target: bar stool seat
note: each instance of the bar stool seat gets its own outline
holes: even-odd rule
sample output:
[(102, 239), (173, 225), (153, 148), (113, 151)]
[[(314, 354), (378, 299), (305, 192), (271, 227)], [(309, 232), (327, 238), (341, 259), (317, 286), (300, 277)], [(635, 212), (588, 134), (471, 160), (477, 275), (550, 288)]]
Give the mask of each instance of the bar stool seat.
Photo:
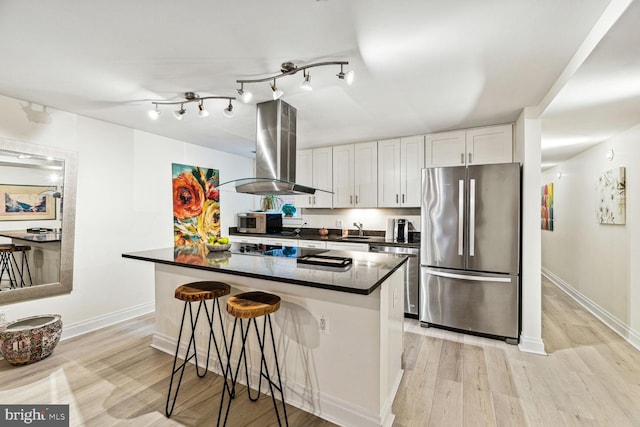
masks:
[[(281, 301), (280, 296), (259, 291), (253, 291), (239, 294), (228, 298), (227, 303), (227, 312), (235, 317), (232, 335), (229, 345), (229, 355), (231, 353), (237, 326), (239, 322), (242, 341), (242, 346), (235, 371), (233, 375), (229, 356), (228, 360), (227, 369), (224, 374), (224, 389), (221, 396), (218, 420), (218, 426), (220, 426), (223, 406), (226, 394), (224, 390), (229, 390), (229, 399), (222, 425), (226, 425), (232, 400), (235, 396), (235, 388), (241, 363), (244, 362), (248, 396), (251, 401), (257, 401), (260, 396), (262, 380), (266, 378), (279, 425), (283, 426), (274, 391), (279, 391), (281, 399), (285, 425), (288, 426), (288, 421), (282, 384), (270, 314), (274, 313), (279, 310)], [(246, 342), (252, 323), (258, 341), (261, 357), (260, 376), (257, 396), (252, 396), (251, 391), (246, 352)], [(276, 371), (276, 379), (271, 378), (265, 356), (265, 349), (267, 324), (269, 328)], [(263, 317), (262, 331), (259, 330), (256, 318)], [(231, 388), (227, 384), (228, 377), (231, 381)], [(245, 329), (244, 321), (247, 320)]]
[[(184, 301), (184, 305), (179, 333), (176, 348), (165, 410), (166, 416), (171, 417), (177, 398), (186, 365), (190, 360), (194, 359), (197, 377), (203, 378), (208, 370), (211, 347), (213, 342), (222, 373), (226, 370), (222, 360), (220, 345), (214, 331), (215, 312), (217, 312), (222, 334), (222, 340), (221, 344), (224, 348), (227, 361), (229, 352), (227, 348), (225, 333), (222, 327), (222, 317), (218, 299), (230, 293), (230, 286), (224, 282), (214, 281), (200, 281), (182, 285), (175, 289), (174, 297), (179, 300)], [(208, 344), (206, 362), (202, 374), (199, 365), (195, 338), (197, 325), (203, 306), (206, 315), (208, 326)], [(191, 333), (188, 345), (182, 363), (176, 367), (179, 356), (181, 339), (184, 327), (187, 307), (189, 311)], [(198, 303), (197, 311), (194, 318), (191, 303)], [(179, 371), (179, 378), (174, 391), (174, 378)], [(206, 301), (213, 300), (210, 314)]]
[[(27, 245), (15, 245), (14, 254), (20, 251), (21, 255), (20, 271), (21, 281), (21, 287), (29, 286), (33, 285), (31, 276), (30, 271), (29, 262), (27, 254), (28, 251), (31, 251), (31, 246)], [(14, 262), (17, 268), (17, 262), (14, 257)], [(25, 274), (25, 267), (26, 269), (26, 277)], [(27, 281), (27, 277), (28, 279), (28, 284)]]
[(6, 272), (9, 283), (9, 288), (13, 289), (17, 287), (18, 281), (14, 267), (15, 261), (13, 254), (15, 248), (15, 244), (0, 244), (0, 285), (3, 279)]

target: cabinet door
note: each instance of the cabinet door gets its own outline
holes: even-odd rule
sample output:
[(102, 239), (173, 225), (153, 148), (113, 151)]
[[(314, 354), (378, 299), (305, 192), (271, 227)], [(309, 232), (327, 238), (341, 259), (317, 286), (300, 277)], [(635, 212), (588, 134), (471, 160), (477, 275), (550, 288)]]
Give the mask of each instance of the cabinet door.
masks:
[(353, 192), (354, 184), (354, 169), (353, 165), (354, 153), (354, 145), (348, 144), (349, 145), (333, 146), (333, 207), (337, 208), (354, 207), (354, 196)]
[(425, 139), (426, 155), (426, 167), (445, 166), (459, 166), (465, 164), (465, 130), (460, 131), (455, 131), (438, 133), (434, 134), (426, 135)]
[(511, 163), (513, 159), (513, 144), (512, 125), (501, 125), (467, 130), (466, 137), (467, 163), (473, 164)]
[(423, 136), (413, 136), (415, 137), (402, 138), (400, 150), (401, 155), (400, 164), (400, 183), (401, 191), (400, 202), (402, 207), (420, 207), (421, 189), (421, 169), (424, 168), (424, 149), (425, 145)]
[(354, 183), (355, 207), (362, 208), (377, 207), (377, 142), (371, 142), (354, 144)]
[(301, 247), (305, 248), (309, 248), (326, 249), (327, 242), (325, 241), (313, 240), (299, 240), (298, 242), (298, 246)]
[[(309, 186), (313, 186), (313, 176), (312, 172), (313, 168), (313, 150), (310, 149), (306, 150), (298, 150), (296, 153), (296, 183)], [(299, 195), (295, 197), (295, 203), (296, 207), (305, 208), (313, 206), (313, 196), (309, 195)]]
[(401, 144), (399, 139), (378, 141), (378, 207), (400, 207), (401, 183)]
[(260, 243), (267, 245), (281, 246), (296, 247), (298, 246), (298, 240), (296, 239), (280, 238), (267, 238), (265, 237), (260, 239)]
[(340, 242), (326, 241), (326, 248), (332, 250), (360, 251), (367, 252), (369, 251), (369, 245), (360, 243), (350, 243)]
[(313, 159), (312, 163), (313, 175), (313, 186), (317, 189), (321, 189), (329, 191), (329, 192), (317, 191), (312, 197), (313, 199), (313, 207), (322, 208), (331, 208), (333, 195), (330, 192), (333, 188), (333, 170), (332, 166), (333, 162), (333, 152), (332, 147), (321, 148), (313, 149)]

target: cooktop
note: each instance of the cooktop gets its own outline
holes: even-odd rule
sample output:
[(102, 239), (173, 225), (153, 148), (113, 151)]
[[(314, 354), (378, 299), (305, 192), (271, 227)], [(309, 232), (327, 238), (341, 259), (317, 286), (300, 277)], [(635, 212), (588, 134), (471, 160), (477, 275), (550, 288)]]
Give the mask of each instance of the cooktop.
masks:
[(298, 258), (311, 255), (316, 255), (328, 251), (325, 249), (319, 249), (277, 245), (259, 244), (233, 243), (230, 249), (231, 253), (262, 256), (286, 257), (291, 258)]

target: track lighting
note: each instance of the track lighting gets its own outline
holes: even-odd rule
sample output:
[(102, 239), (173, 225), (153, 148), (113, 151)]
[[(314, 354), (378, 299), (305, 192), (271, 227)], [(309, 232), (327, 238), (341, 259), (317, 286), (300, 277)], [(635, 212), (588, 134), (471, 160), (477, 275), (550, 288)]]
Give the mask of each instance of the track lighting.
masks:
[(198, 113), (200, 117), (205, 117), (209, 116), (209, 112), (204, 108), (203, 101), (201, 100), (199, 105), (198, 106), (199, 111)]
[(250, 102), (252, 98), (252, 93), (244, 90), (244, 85), (242, 82), (241, 85), (240, 89), (237, 89), (237, 93), (241, 96), (240, 97), (241, 102), (246, 103)]
[[(293, 62), (285, 62), (281, 64), (281, 73), (271, 76), (259, 79), (243, 80), (236, 80), (240, 85), (240, 89), (236, 90), (241, 97), (250, 92), (244, 92), (244, 83), (260, 83), (274, 81), (269, 85), (273, 93), (272, 94), (274, 100), (283, 96), (284, 92), (276, 87), (276, 80), (285, 76), (293, 75), (300, 71), (303, 71), (304, 79), (300, 86), (306, 90), (312, 90), (310, 79), (310, 73), (305, 70), (310, 68), (322, 66), (339, 65), (341, 70), (336, 76), (340, 79), (345, 80), (348, 85), (352, 84), (354, 80), (354, 73), (352, 69), (344, 73), (344, 66), (350, 63), (346, 61), (333, 61), (327, 62), (314, 63), (298, 67)], [(243, 98), (242, 102), (248, 102), (250, 101)]]
[(183, 104), (181, 104), (181, 106), (179, 110), (173, 112), (174, 117), (178, 120), (182, 120), (183, 116), (184, 115), (186, 111), (184, 108)]
[(341, 79), (345, 80), (348, 85), (352, 85), (353, 81), (354, 81), (355, 75), (353, 70), (351, 70), (346, 73), (344, 73), (343, 68), (343, 64), (340, 64), (341, 70), (340, 68), (340, 72), (336, 75), (339, 79)]
[(223, 110), (223, 115), (224, 113), (225, 117), (232, 118), (234, 115), (233, 110), (233, 106), (230, 100), (227, 108)]
[(228, 117), (233, 117), (233, 107), (231, 101), (236, 99), (235, 97), (219, 96), (211, 96), (201, 97), (197, 94), (193, 92), (187, 92), (184, 94), (185, 100), (179, 101), (153, 101), (154, 109), (148, 112), (150, 118), (156, 120), (160, 115), (159, 106), (166, 105), (180, 105), (180, 109), (173, 112), (174, 117), (178, 120), (182, 120), (186, 112), (185, 105), (192, 102), (198, 102), (198, 115), (203, 118), (209, 116), (209, 112), (204, 105), (204, 100), (213, 99), (223, 99), (229, 101), (229, 105), (223, 112), (223, 114)]
[(148, 114), (149, 116), (152, 120), (156, 120), (158, 119), (160, 115), (160, 110), (159, 112), (158, 107), (156, 104), (155, 109), (149, 110)]
[(310, 82), (310, 73), (308, 73), (305, 71), (303, 71), (304, 79), (300, 86), (301, 86), (301, 88), (305, 90), (310, 91), (313, 89)]
[(274, 100), (276, 100), (280, 98), (284, 93), (284, 92), (276, 87), (276, 80), (274, 77), (273, 82), (274, 83), (270, 85), (271, 89), (272, 89), (273, 93), (272, 95)]

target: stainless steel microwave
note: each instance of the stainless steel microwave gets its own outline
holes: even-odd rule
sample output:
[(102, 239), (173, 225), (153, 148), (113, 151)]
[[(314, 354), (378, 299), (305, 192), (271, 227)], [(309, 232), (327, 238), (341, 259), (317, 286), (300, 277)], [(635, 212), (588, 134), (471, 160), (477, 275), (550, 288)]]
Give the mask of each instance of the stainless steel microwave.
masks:
[(278, 213), (254, 212), (249, 212), (247, 213), (240, 213), (236, 216), (238, 217), (237, 226), (238, 232), (244, 233), (269, 234), (280, 233), (282, 230), (282, 214)]

